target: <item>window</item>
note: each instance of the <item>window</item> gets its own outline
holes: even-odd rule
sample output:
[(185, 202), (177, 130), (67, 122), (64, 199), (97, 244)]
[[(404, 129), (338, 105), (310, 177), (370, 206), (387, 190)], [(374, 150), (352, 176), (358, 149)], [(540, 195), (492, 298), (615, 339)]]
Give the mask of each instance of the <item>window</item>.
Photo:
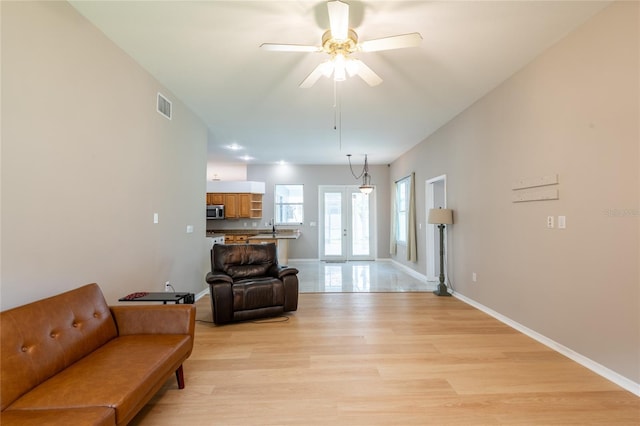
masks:
[(299, 224), (303, 224), (303, 185), (275, 185), (275, 195), (274, 199), (275, 205), (275, 225)]
[(410, 176), (397, 182), (396, 189), (397, 220), (396, 227), (396, 241), (399, 243), (407, 243), (408, 227), (409, 195), (410, 187)]

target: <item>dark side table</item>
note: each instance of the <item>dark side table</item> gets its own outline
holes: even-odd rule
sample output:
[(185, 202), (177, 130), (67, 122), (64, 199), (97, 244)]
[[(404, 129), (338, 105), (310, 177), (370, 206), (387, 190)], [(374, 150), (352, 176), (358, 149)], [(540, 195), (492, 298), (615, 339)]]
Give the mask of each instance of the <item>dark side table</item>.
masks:
[(185, 304), (194, 302), (194, 297), (193, 293), (177, 292), (135, 292), (117, 300), (123, 302), (163, 302), (163, 304), (167, 304), (167, 302), (172, 302), (176, 304), (181, 303)]

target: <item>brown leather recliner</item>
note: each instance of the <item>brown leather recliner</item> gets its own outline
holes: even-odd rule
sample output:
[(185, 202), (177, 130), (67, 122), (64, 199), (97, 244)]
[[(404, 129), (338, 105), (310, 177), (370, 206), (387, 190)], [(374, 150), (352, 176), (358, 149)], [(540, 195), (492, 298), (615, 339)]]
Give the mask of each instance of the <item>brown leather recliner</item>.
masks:
[(209, 285), (214, 323), (218, 325), (239, 321), (279, 315), (285, 312), (297, 310), (298, 296), (298, 269), (291, 267), (278, 265), (275, 243), (267, 244), (239, 244), (235, 245), (215, 244), (211, 250), (212, 271), (206, 275), (206, 281)]

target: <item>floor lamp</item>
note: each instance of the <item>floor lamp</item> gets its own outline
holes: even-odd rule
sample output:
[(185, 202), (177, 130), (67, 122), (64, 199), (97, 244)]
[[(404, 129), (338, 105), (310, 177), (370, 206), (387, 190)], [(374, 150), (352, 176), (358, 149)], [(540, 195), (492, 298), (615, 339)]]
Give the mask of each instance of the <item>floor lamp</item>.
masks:
[(440, 247), (440, 271), (438, 288), (433, 293), (439, 296), (452, 296), (447, 290), (447, 287), (445, 283), (444, 266), (444, 233), (445, 225), (449, 225), (453, 223), (452, 209), (437, 208), (439, 209), (429, 209), (428, 222), (430, 224), (437, 224), (439, 229)]

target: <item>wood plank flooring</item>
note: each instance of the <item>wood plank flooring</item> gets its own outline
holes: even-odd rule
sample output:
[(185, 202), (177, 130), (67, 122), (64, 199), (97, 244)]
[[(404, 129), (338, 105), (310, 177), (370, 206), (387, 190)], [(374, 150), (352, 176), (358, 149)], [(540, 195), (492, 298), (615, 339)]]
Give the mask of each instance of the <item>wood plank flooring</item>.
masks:
[[(438, 297), (430, 293), (326, 293), (322, 294), (301, 294), (297, 312), (265, 322), (248, 322), (219, 327), (201, 321), (197, 325), (194, 352), (184, 366), (186, 388), (179, 391), (173, 377), (130, 424), (137, 425), (513, 425), (640, 425), (640, 399), (585, 368), (457, 299)], [(198, 319), (211, 321), (209, 298), (197, 301)]]

